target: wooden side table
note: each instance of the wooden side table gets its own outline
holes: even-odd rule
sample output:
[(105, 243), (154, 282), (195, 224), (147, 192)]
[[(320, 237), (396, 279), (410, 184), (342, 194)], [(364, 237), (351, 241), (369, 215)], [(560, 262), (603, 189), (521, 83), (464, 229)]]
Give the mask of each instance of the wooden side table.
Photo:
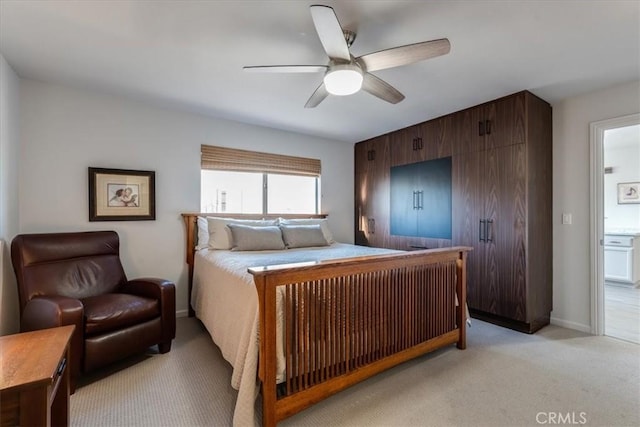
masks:
[(69, 342), (75, 327), (71, 325), (0, 337), (0, 402), (1, 410), (0, 417), (2, 426), (69, 426), (70, 358)]

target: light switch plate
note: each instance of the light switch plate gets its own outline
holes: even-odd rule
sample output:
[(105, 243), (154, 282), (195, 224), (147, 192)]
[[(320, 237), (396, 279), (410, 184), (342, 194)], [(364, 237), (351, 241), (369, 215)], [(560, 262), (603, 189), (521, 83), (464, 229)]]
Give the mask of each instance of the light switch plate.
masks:
[(572, 214), (568, 213), (563, 213), (562, 216), (562, 224), (567, 225), (573, 224), (572, 223)]

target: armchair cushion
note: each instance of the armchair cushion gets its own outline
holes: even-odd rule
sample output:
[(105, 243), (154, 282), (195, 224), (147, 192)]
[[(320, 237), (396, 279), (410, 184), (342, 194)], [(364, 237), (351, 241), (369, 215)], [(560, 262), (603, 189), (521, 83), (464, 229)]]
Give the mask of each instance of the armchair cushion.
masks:
[(111, 293), (85, 298), (81, 300), (84, 306), (85, 316), (85, 332), (87, 336), (93, 335), (98, 333), (107, 332), (143, 322), (154, 318), (160, 315), (160, 312), (157, 299), (151, 299), (129, 294)]

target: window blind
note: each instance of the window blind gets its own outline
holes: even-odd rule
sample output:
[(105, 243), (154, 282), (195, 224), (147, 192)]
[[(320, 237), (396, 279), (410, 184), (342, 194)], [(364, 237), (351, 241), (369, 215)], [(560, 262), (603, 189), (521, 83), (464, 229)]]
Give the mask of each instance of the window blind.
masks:
[(315, 159), (244, 150), (205, 145), (201, 145), (201, 169), (208, 169), (253, 172), (260, 172), (316, 176), (320, 176), (321, 170), (321, 163), (319, 159)]

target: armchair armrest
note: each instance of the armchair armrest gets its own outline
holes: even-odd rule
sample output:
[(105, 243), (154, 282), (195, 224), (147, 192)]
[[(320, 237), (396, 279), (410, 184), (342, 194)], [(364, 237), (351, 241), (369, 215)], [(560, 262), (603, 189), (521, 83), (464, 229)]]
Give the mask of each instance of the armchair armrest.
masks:
[(50, 328), (67, 325), (76, 325), (76, 331), (82, 333), (83, 329), (82, 325), (84, 312), (83, 304), (79, 300), (72, 298), (60, 296), (39, 296), (28, 301), (23, 310), (21, 322), (21, 328), (23, 332)]
[(170, 348), (171, 340), (175, 338), (176, 323), (175, 318), (176, 311), (175, 306), (175, 284), (168, 280), (156, 278), (140, 278), (129, 281), (122, 286), (121, 292), (128, 293), (149, 298), (154, 298), (160, 300), (160, 308), (162, 320), (163, 336), (163, 343)]
[(175, 284), (172, 282), (164, 279), (156, 278), (140, 278), (138, 279), (131, 280), (122, 286), (121, 292), (132, 294), (149, 298), (153, 298), (161, 300), (170, 296), (171, 294), (175, 294)]
[(72, 380), (71, 389), (72, 394), (75, 390), (75, 382), (80, 372), (84, 349), (83, 343), (84, 339), (84, 307), (81, 301), (73, 298), (60, 296), (40, 296), (29, 300), (22, 311), (21, 324), (21, 331), (24, 332), (68, 325), (76, 325), (70, 342), (70, 346), (72, 358), (69, 362)]

